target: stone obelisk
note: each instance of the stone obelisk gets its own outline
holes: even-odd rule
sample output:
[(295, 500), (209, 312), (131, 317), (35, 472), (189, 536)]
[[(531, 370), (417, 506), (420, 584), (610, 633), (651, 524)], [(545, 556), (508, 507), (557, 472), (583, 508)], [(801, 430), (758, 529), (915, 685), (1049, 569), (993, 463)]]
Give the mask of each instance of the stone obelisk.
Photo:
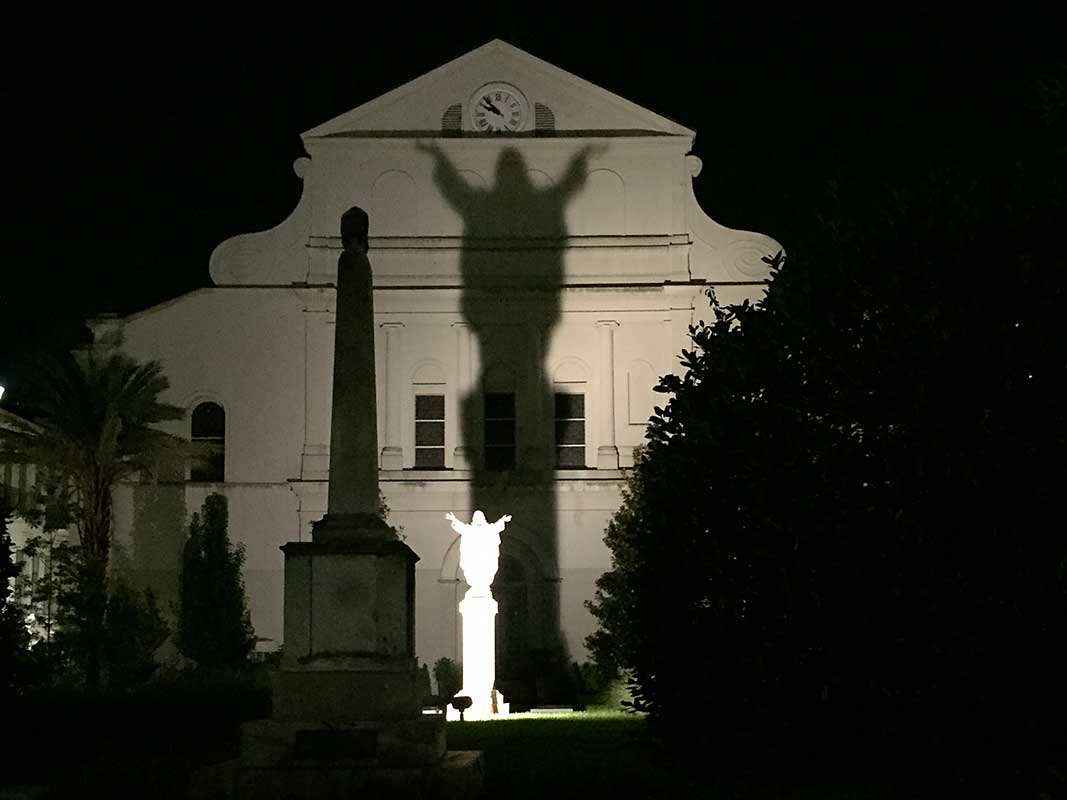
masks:
[(330, 468), (327, 515), (313, 526), (311, 542), (289, 542), (281, 548), (285, 555), (284, 652), (280, 670), (274, 676), (272, 718), (244, 725), (238, 792), (241, 797), (458, 796), (478, 788), (481, 772), (480, 752), (446, 753), (443, 718), (423, 715), (415, 654), (415, 554), (379, 515), (377, 426), (372, 278), (368, 256), (368, 216), (360, 208), (352, 208), (341, 219), (342, 252), (338, 264)]
[(275, 698), (275, 714), (305, 720), (313, 707), (315, 718), (346, 719), (420, 718), (414, 651), (414, 565), (418, 559), (379, 515), (377, 427), (372, 276), (368, 256), (368, 217), (360, 208), (352, 208), (341, 219), (342, 252), (338, 264), (330, 465), (327, 514), (313, 526), (312, 541), (285, 544), (285, 645), (282, 676)]
[(334, 375), (332, 394), (331, 437), (327, 515), (314, 526), (313, 538), (318, 541), (338, 535), (348, 539), (353, 536), (396, 539), (395, 534), (379, 516), (378, 456), (373, 290), (371, 265), (367, 256), (369, 220), (363, 209), (351, 208), (341, 218), (342, 252), (338, 260), (335, 330)]

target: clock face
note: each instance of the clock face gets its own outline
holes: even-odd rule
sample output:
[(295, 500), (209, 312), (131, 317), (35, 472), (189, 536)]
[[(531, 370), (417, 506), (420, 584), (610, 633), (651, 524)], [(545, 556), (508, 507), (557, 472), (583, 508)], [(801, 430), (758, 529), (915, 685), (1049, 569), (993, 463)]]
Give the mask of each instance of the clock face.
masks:
[(528, 101), (516, 87), (503, 83), (497, 82), (484, 85), (474, 93), (469, 104), (469, 113), (474, 130), (485, 132), (506, 132), (519, 131), (525, 126), (528, 115)]

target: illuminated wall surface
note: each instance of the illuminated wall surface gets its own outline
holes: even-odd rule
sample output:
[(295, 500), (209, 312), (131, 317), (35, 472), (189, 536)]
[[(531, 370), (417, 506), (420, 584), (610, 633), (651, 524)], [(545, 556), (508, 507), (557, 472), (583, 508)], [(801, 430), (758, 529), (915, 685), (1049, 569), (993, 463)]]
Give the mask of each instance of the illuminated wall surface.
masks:
[[(174, 597), (182, 523), (212, 490), (229, 496), (231, 537), (247, 547), (246, 582), (254, 625), (265, 649), (279, 645), (282, 628), (282, 543), (310, 537), (310, 526), (326, 509), (335, 280), (341, 213), (354, 204), (369, 211), (374, 275), (381, 482), (392, 522), (417, 554), (417, 649), (422, 663), (461, 656), (458, 604), (465, 590), (458, 564), (458, 537), (442, 519), (449, 509), (466, 518), (479, 507), (490, 520), (511, 513), (495, 581), (498, 682), (525, 673), (553, 652), (582, 661), (594, 621), (583, 606), (610, 560), (602, 532), (620, 501), (621, 482), (653, 408), (656, 377), (678, 368), (677, 355), (688, 343), (687, 326), (706, 314), (708, 286), (726, 303), (760, 295), (767, 268), (760, 258), (780, 249), (769, 237), (720, 227), (698, 208), (691, 185), (702, 164), (690, 151), (695, 132), (497, 40), (303, 134), (307, 156), (295, 163), (304, 194), (288, 219), (269, 231), (238, 236), (218, 245), (209, 267), (215, 285), (100, 327), (122, 327), (130, 354), (162, 361), (171, 385), (168, 400), (192, 409), (208, 401), (224, 409), (224, 481), (189, 481), (189, 468), (179, 464), (159, 484), (124, 486), (117, 510), (126, 569)], [(189, 436), (191, 419), (175, 431)]]

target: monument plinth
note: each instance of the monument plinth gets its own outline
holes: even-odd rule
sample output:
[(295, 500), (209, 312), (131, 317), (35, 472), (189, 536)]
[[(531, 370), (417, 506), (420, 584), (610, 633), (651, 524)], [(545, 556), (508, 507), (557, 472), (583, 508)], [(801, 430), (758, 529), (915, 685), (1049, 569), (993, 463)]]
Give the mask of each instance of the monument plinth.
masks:
[[(338, 263), (331, 443), (327, 514), (313, 526), (312, 542), (290, 542), (282, 547), (285, 557), (285, 645), (282, 664), (274, 685), (274, 719), (289, 722), (360, 723), (363, 731), (388, 728), (393, 720), (415, 720), (426, 727), (441, 726), (437, 719), (422, 720), (415, 653), (414, 604), (416, 554), (400, 540), (379, 514), (378, 456), (372, 272), (367, 255), (369, 219), (361, 209), (352, 208), (341, 219), (342, 250)], [(443, 732), (440, 751), (434, 757), (444, 755)]]
[(341, 219), (342, 250), (338, 268), (328, 514), (313, 526), (311, 542), (289, 542), (281, 548), (285, 557), (284, 652), (280, 669), (273, 678), (273, 717), (248, 723), (242, 728), (242, 754), (237, 772), (236, 793), (241, 797), (347, 798), (357, 796), (420, 797), (468, 797), (481, 791), (481, 753), (446, 753), (444, 716), (423, 715), (415, 653), (415, 564), (419, 559), (379, 514), (377, 426), (372, 279), (367, 253), (368, 219), (362, 209), (352, 208)]

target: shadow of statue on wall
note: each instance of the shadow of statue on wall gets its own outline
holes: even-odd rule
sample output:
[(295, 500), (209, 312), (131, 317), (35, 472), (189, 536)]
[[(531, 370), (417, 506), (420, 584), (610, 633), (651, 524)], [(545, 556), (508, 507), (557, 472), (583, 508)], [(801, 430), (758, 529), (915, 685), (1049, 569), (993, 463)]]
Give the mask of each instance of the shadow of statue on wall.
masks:
[(419, 149), (434, 157), (434, 181), (447, 202), (462, 218), (463, 230), (461, 311), (466, 328), (458, 335), (469, 336), (468, 375), (458, 374), (460, 427), (454, 467), (470, 469), (469, 510), (482, 510), (490, 520), (509, 512), (514, 517), (501, 544), (501, 567), (492, 588), (499, 605), (497, 621), (497, 686), (518, 706), (565, 701), (548, 663), (566, 669), (570, 659), (561, 629), (559, 541), (560, 529), (556, 492), (556, 397), (545, 357), (560, 316), (567, 205), (585, 183), (592, 146), (579, 149), (571, 158), (558, 183), (529, 168), (521, 152), (502, 142), (491, 187), (480, 187), (474, 174), (469, 181), (437, 143), (419, 143)]
[(112, 572), (123, 577), (136, 589), (152, 588), (161, 607), (168, 612), (178, 607), (181, 557), (187, 536), (187, 524), (185, 460), (170, 456), (157, 464), (156, 473), (151, 480), (129, 484), (132, 502), (132, 516), (128, 542), (115, 542), (116, 556)]

